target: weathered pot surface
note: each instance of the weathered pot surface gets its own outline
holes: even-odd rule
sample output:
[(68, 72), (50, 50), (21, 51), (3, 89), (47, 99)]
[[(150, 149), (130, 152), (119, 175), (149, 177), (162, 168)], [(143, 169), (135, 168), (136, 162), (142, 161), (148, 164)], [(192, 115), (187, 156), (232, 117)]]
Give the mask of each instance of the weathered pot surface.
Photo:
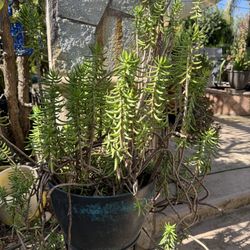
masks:
[[(144, 221), (145, 214), (135, 206), (138, 202), (145, 207), (153, 196), (154, 190), (154, 185), (150, 184), (139, 191), (135, 198), (131, 193), (114, 196), (83, 196), (74, 194), (70, 194), (70, 199), (67, 192), (57, 188), (53, 191), (51, 195), (52, 206), (54, 210), (59, 223), (63, 230), (67, 242), (69, 228), (70, 216), (67, 214), (71, 214), (72, 219), (71, 234), (71, 240), (70, 244), (72, 249), (77, 250), (82, 250), (86, 249), (91, 250), (118, 250), (125, 249), (134, 244), (139, 236), (142, 225)], [(71, 212), (69, 209), (69, 202), (71, 199)]]
[(228, 71), (229, 81), (231, 87), (236, 89), (237, 90), (241, 90), (245, 89), (248, 84), (249, 84), (250, 78), (250, 71), (240, 71), (234, 70), (232, 71)]

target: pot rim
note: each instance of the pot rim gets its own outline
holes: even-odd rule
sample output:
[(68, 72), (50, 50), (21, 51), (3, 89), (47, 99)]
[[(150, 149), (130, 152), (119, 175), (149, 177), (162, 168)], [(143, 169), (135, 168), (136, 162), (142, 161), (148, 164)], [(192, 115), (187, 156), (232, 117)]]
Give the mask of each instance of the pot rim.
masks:
[(240, 73), (238, 72), (246, 73), (250, 72), (250, 70), (227, 70), (227, 72), (232, 73)]
[[(95, 195), (91, 196), (81, 195), (73, 193), (71, 193), (72, 196), (81, 198), (90, 199), (115, 199), (128, 197), (136, 197), (139, 191), (142, 192), (148, 188), (154, 185), (154, 182), (151, 182), (142, 188), (138, 190), (138, 191), (135, 196), (131, 193), (125, 193), (114, 195), (101, 196)], [(63, 190), (59, 187), (57, 187), (51, 192), (50, 196), (56, 190), (60, 192), (61, 193), (67, 193), (67, 192)], [(50, 181), (48, 185), (49, 185), (50, 189), (52, 186), (52, 188), (56, 186)]]
[[(36, 180), (38, 177), (37, 169), (33, 167), (26, 165), (17, 165), (17, 168), (21, 170), (22, 171), (26, 170), (30, 171)], [(0, 175), (4, 175), (6, 173), (13, 171), (13, 168), (15, 168), (11, 165), (1, 165), (0, 168)], [(1, 187), (1, 183), (0, 185)]]

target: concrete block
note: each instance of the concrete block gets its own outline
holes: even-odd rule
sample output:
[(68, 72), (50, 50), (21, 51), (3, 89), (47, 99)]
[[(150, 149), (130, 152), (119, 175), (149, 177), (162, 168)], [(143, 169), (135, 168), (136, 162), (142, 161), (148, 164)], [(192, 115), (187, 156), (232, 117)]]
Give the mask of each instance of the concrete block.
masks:
[(77, 64), (82, 62), (85, 56), (90, 56), (91, 52), (89, 47), (95, 43), (95, 34), (96, 28), (92, 26), (84, 25), (86, 24), (73, 23), (65, 19), (58, 19), (58, 32), (60, 35), (58, 38), (57, 43), (53, 44), (52, 50), (53, 56), (53, 60), (52, 65), (61, 71), (66, 71), (71, 68)]
[(87, 23), (88, 24), (95, 25), (96, 27), (100, 21), (109, 2), (109, 0), (62, 0), (58, 1), (58, 14), (60, 17), (72, 19)]
[(137, 5), (139, 1), (137, 0), (132, 1), (130, 0), (113, 0), (111, 6), (113, 8), (129, 14), (133, 14), (133, 8)]

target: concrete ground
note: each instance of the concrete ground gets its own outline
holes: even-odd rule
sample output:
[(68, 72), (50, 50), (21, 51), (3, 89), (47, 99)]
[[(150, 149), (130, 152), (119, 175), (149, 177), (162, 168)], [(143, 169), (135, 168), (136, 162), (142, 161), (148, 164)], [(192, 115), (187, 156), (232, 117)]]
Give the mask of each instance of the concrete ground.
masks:
[[(234, 210), (231, 212), (202, 222), (193, 227), (190, 231), (190, 234), (205, 245), (209, 250), (236, 250), (241, 249), (250, 250), (250, 205), (245, 207)], [(177, 249), (179, 250), (201, 250), (206, 249), (200, 245), (192, 239), (188, 238), (189, 239), (184, 240), (182, 246)]]
[(218, 156), (214, 161), (213, 167), (213, 171), (232, 168), (250, 166), (250, 117), (228, 116), (218, 116), (214, 119), (221, 125), (220, 136), (220, 148)]
[[(190, 234), (200, 241), (210, 250), (234, 250), (241, 249), (250, 250), (250, 206), (241, 207), (250, 203), (250, 117), (216, 117), (216, 121), (220, 123), (221, 127), (220, 136), (221, 147), (218, 156), (214, 161), (212, 172), (216, 173), (207, 177), (206, 184), (210, 192), (210, 196), (207, 202), (221, 208), (224, 214), (220, 214), (215, 217), (209, 217), (191, 228)], [(182, 250), (199, 250), (206, 249), (190, 238), (183, 242), (183, 246), (178, 249)], [(229, 169), (233, 171), (222, 172)], [(232, 208), (234, 210), (227, 214)]]
[[(243, 208), (250, 204), (250, 117), (219, 116), (214, 119), (221, 125), (220, 138), (220, 148), (217, 156), (213, 163), (212, 169), (212, 173), (205, 178), (205, 185), (209, 191), (209, 196), (204, 202), (213, 206), (200, 206), (198, 213), (201, 222), (192, 227), (191, 235), (196, 236), (207, 244), (209, 250), (224, 250), (250, 249), (250, 207)], [(158, 214), (148, 218), (145, 227), (150, 233), (151, 237), (158, 238), (165, 222), (173, 222), (178, 221), (176, 214), (172, 210), (168, 209), (163, 213), (166, 215)], [(189, 250), (204, 249), (189, 238), (182, 247), (181, 250)], [(147, 238), (142, 232), (142, 236), (139, 240), (137, 249), (152, 249), (150, 245), (146, 244)], [(181, 205), (175, 207), (182, 217), (189, 214), (188, 208)], [(234, 212), (228, 214), (224, 214), (234, 210)]]

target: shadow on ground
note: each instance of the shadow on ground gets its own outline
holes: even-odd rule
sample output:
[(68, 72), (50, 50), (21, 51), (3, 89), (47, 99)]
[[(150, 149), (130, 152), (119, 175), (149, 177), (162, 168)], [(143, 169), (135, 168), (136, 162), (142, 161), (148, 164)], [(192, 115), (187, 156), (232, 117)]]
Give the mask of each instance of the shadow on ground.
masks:
[[(249, 181), (250, 165), (250, 117), (225, 117), (221, 116), (214, 119), (220, 124), (221, 128), (220, 133), (220, 148), (218, 152), (218, 156), (214, 159), (213, 163), (212, 172), (220, 172), (220, 174), (216, 174), (210, 175), (207, 180), (209, 188), (213, 198), (219, 199), (231, 194), (240, 195), (250, 189), (250, 186), (248, 185)], [(190, 234), (202, 242), (210, 250), (237, 250), (239, 249), (250, 250), (250, 206), (247, 207), (239, 208), (227, 214), (223, 214), (214, 218), (210, 218), (197, 224), (190, 230)], [(204, 248), (188, 237), (178, 249), (183, 250), (204, 250)], [(234, 202), (233, 198), (228, 202), (232, 203)], [(222, 172), (225, 170), (231, 170), (228, 172)]]
[[(234, 250), (241, 249), (250, 250), (250, 206), (248, 206), (243, 208), (235, 210), (231, 213), (222, 215), (196, 225), (190, 230), (190, 234), (199, 240), (210, 250)], [(182, 250), (204, 250), (204, 248), (189, 238), (183, 242), (183, 246), (178, 249)]]
[(214, 159), (213, 164), (213, 171), (225, 169), (240, 168), (250, 166), (250, 142), (249, 138), (250, 130), (250, 117), (215, 117), (215, 121), (218, 122), (221, 127), (220, 132), (220, 148), (218, 152), (218, 156)]

